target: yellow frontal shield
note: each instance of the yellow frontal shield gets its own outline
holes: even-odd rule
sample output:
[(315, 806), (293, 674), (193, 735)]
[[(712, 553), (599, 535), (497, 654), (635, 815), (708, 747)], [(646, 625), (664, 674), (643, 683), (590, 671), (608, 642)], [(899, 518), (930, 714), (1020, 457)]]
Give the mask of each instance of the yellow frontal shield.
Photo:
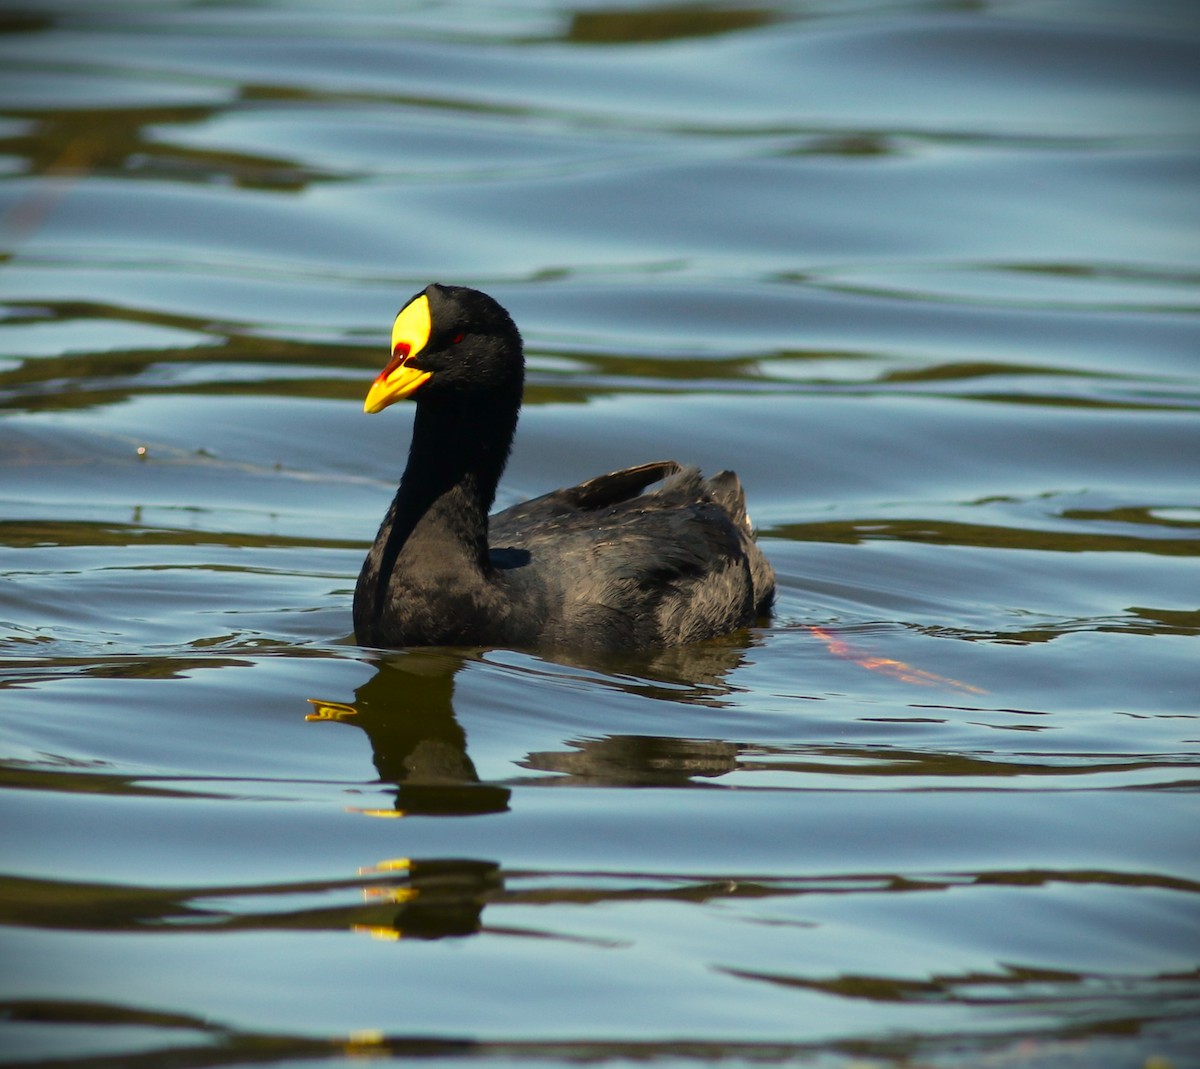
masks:
[(431, 316), (428, 298), (422, 294), (409, 303), (397, 316), (393, 326), (391, 340), (391, 360), (371, 385), (364, 403), (364, 412), (371, 414), (379, 412), (394, 402), (408, 397), (431, 377), (431, 372), (409, 366), (408, 362), (417, 356), (428, 342), (431, 330)]

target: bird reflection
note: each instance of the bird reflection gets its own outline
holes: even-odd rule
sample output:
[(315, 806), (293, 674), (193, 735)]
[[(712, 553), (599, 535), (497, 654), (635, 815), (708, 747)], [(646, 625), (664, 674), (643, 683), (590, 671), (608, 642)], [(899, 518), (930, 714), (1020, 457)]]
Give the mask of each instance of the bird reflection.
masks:
[[(313, 708), (306, 720), (351, 724), (367, 733), (379, 779), (395, 786), (394, 808), (361, 811), (373, 816), (442, 815), (469, 816), (506, 811), (511, 793), (509, 789), (481, 782), (466, 749), (466, 734), (455, 718), (452, 701), (455, 675), (465, 658), (432, 651), (417, 651), (383, 661), (373, 677), (356, 690), (353, 703), (308, 699)], [(479, 931), (485, 902), (504, 887), (499, 864), (490, 860), (447, 858), (383, 860), (360, 871), (372, 880), (362, 888), (369, 912), (354, 923), (353, 929), (383, 939), (432, 939), (469, 935)]]
[(356, 690), (354, 703), (346, 704), (309, 698), (314, 708), (306, 719), (352, 724), (365, 732), (371, 744), (374, 764), (382, 781), (396, 785), (394, 810), (372, 810), (370, 815), (465, 815), (501, 812), (508, 808), (510, 790), (481, 782), (467, 753), (465, 733), (454, 715), (452, 699), (455, 675), (465, 658), (437, 652), (415, 651), (380, 663), (375, 675)]
[[(393, 807), (358, 810), (370, 816), (473, 816), (507, 811), (512, 790), (481, 781), (467, 750), (467, 737), (454, 712), (455, 676), (471, 656), (432, 649), (401, 651), (380, 662), (374, 675), (355, 691), (352, 703), (310, 699), (309, 721), (352, 725), (367, 733), (378, 778), (395, 789)], [(470, 858), (407, 858), (377, 862), (361, 869), (365, 906), (356, 911), (351, 927), (381, 939), (467, 936), (481, 930), (483, 909), (490, 902), (508, 898), (499, 862)], [(698, 777), (718, 777), (738, 768), (741, 746), (726, 741), (629, 735), (605, 735), (593, 738), (564, 740), (563, 750), (528, 753), (519, 766), (552, 774), (525, 783), (688, 786)], [(555, 671), (575, 667), (601, 687), (617, 687), (646, 697), (707, 706), (720, 705), (732, 689), (725, 678), (742, 660), (747, 641), (730, 638), (617, 663), (556, 663)]]
[(371, 916), (353, 924), (353, 930), (386, 940), (405, 938), (433, 939), (471, 935), (480, 930), (482, 913), (488, 900), (504, 888), (499, 864), (491, 861), (467, 859), (398, 859), (361, 869), (363, 875), (396, 874), (393, 882), (368, 884), (363, 890), (364, 898), (372, 905)]
[[(510, 789), (481, 782), (467, 750), (467, 737), (454, 712), (455, 675), (471, 657), (433, 649), (413, 649), (381, 660), (374, 676), (356, 690), (353, 703), (308, 699), (313, 708), (306, 719), (351, 724), (367, 733), (379, 779), (396, 787), (394, 809), (368, 811), (373, 815), (466, 815), (502, 812), (509, 807)], [(716, 777), (737, 768), (738, 744), (717, 740), (631, 735), (603, 735), (592, 738), (563, 740), (566, 750), (528, 753), (520, 766), (602, 784), (684, 784), (694, 777)], [(733, 690), (727, 676), (742, 663), (749, 639), (744, 635), (633, 657), (559, 661), (554, 668), (576, 667), (599, 687), (618, 688), (646, 697), (708, 707), (721, 706)]]
[(740, 748), (736, 743), (711, 740), (650, 736), (610, 735), (592, 739), (568, 740), (569, 750), (530, 753), (521, 763), (522, 767), (539, 771), (566, 774), (575, 782), (612, 786), (688, 786), (695, 777), (717, 777), (737, 769)]

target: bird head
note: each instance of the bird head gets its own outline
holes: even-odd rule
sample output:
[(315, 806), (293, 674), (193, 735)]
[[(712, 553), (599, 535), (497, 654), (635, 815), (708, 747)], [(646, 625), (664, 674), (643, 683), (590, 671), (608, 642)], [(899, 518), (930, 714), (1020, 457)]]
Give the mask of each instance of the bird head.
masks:
[(404, 398), (413, 397), (418, 401), (457, 394), (517, 390), (518, 398), (523, 380), (523, 356), (520, 336), (508, 313), (486, 293), (464, 287), (432, 284), (412, 298), (396, 316), (391, 335), (391, 359), (373, 383), (364, 402), (364, 412), (375, 413)]

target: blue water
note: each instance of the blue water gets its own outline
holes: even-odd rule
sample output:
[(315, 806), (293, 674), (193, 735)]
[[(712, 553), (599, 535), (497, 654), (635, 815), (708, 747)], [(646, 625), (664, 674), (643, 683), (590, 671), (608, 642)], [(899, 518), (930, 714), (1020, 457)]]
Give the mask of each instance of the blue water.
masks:
[[(670, 5), (108, 2), (50, 0), (0, 17), (0, 1065), (464, 1064), (1141, 1067), (1200, 1065), (1200, 702), (1200, 25), (1188, 3), (809, 3)], [(430, 280), (483, 287), (511, 310), (527, 341), (527, 398), (499, 505), (660, 456), (739, 473), (781, 589), (770, 624), (692, 649), (596, 663), (506, 649), (371, 651), (350, 636), (352, 584), (404, 464), (413, 409), (361, 414), (396, 308)]]

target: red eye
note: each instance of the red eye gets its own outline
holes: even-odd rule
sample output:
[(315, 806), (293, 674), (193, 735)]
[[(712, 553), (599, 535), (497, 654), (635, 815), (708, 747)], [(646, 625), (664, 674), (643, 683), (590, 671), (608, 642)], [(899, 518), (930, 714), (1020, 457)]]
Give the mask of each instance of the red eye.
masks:
[(456, 345), (460, 343), (464, 340), (465, 334), (459, 332), (450, 339), (451, 344)]

